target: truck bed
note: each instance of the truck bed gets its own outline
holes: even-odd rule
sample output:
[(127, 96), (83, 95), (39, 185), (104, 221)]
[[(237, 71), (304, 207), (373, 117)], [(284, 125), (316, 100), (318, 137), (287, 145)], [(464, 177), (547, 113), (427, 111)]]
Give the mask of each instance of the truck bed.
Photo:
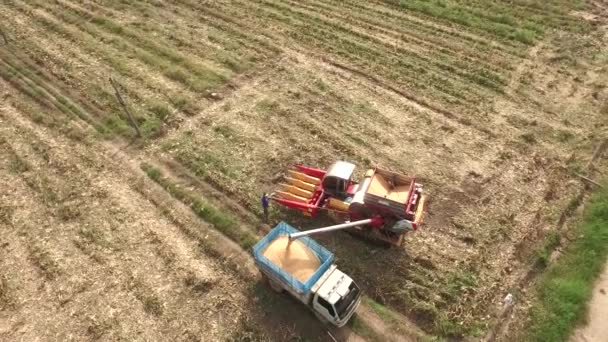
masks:
[(299, 232), (298, 230), (284, 222), (281, 222), (274, 228), (252, 248), (255, 263), (262, 272), (281, 282), (291, 290), (301, 296), (309, 292), (312, 287), (329, 268), (333, 261), (334, 255), (309, 237), (304, 237), (297, 240), (308, 248), (319, 258), (320, 264), (319, 268), (310, 276), (306, 282), (302, 282), (264, 256), (264, 252), (272, 241), (282, 236), (286, 236), (291, 233)]

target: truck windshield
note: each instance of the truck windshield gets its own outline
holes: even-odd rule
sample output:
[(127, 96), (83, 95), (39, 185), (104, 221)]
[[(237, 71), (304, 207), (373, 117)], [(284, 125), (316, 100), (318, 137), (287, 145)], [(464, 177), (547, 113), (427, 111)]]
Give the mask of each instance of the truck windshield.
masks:
[(348, 310), (351, 304), (358, 298), (360, 290), (353, 281), (349, 287), (349, 291), (346, 296), (338, 300), (334, 305), (338, 314), (339, 318), (346, 316)]

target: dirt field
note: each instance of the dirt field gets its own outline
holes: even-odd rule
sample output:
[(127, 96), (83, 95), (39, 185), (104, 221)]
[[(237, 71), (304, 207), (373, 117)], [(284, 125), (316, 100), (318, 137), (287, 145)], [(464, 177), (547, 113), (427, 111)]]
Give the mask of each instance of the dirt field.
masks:
[[(125, 170), (83, 145), (54, 136), (50, 132), (31, 125), (15, 107), (5, 102), (1, 106), (2, 136), (2, 181), (4, 218), (2, 240), (2, 272), (6, 277), (8, 291), (5, 295), (14, 304), (18, 314), (3, 317), (2, 324), (3, 339), (18, 339), (33, 340), (43, 336), (54, 339), (81, 339), (106, 335), (111, 339), (159, 339), (161, 335), (173, 339), (183, 336), (199, 336), (202, 332), (214, 340), (232, 334), (232, 328), (238, 322), (244, 297), (238, 279), (226, 273), (217, 261), (196, 253), (196, 243), (183, 237), (178, 228), (161, 215), (156, 208), (134, 191), (122, 174)], [(232, 294), (224, 284), (234, 286), (237, 290)]]
[[(0, 270), (0, 339), (244, 340), (329, 339), (325, 329), (307, 311), (288, 298), (270, 293), (256, 278), (246, 251), (261, 234), (259, 195), (274, 190), (289, 166), (297, 161), (324, 168), (339, 158), (358, 164), (358, 176), (375, 164), (419, 176), (430, 198), (424, 228), (407, 236), (402, 248), (387, 249), (342, 233), (319, 237), (321, 243), (336, 254), (339, 266), (356, 280), (375, 305), (365, 305), (357, 320), (341, 332), (331, 331), (341, 339), (394, 340), (419, 338), (423, 333), (445, 337), (482, 336), (494, 328), (506, 293), (525, 294), (533, 267), (550, 259), (541, 252), (555, 236), (567, 236), (568, 224), (587, 194), (577, 174), (602, 178), (606, 164), (600, 153), (592, 169), (587, 168), (597, 146), (607, 137), (608, 93), (608, 31), (605, 1), (509, 1), (344, 1), (44, 0), (4, 1), (0, 6), (0, 26), (9, 44), (0, 37), (0, 210)], [(116, 99), (108, 77), (116, 79), (144, 136), (137, 140)], [(285, 220), (304, 229), (329, 223), (328, 217), (312, 220), (272, 207), (271, 221)]]
[[(117, 160), (117, 151), (88, 138), (84, 130), (73, 126), (80, 133), (68, 138), (31, 122), (14, 105), (16, 98), (7, 84), (1, 80), (0, 87), (5, 100), (0, 107), (0, 143), (2, 183), (1, 238), (0, 336), (2, 340), (34, 340), (38, 338), (64, 340), (287, 340), (296, 335), (311, 339), (327, 339), (327, 334), (311, 315), (286, 298), (272, 298), (252, 275), (250, 261), (241, 262), (241, 271), (230, 264), (243, 257), (237, 245), (213, 237), (213, 227), (188, 216), (188, 209), (171, 204), (171, 198), (162, 196), (163, 190), (146, 180), (137, 166), (133, 168), (123, 160)], [(357, 340), (356, 335), (346, 330), (333, 333), (346, 339)], [(299, 315), (298, 327), (281, 315)], [(221, 248), (223, 254), (213, 253)]]

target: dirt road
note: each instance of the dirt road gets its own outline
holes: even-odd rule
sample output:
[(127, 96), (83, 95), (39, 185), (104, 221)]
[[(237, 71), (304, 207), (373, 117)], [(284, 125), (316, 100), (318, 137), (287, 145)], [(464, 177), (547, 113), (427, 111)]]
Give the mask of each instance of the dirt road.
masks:
[(576, 330), (572, 336), (569, 342), (601, 342), (608, 341), (608, 326), (606, 323), (606, 319), (608, 316), (608, 262), (597, 281), (593, 291), (593, 296), (589, 304), (588, 320), (586, 325)]

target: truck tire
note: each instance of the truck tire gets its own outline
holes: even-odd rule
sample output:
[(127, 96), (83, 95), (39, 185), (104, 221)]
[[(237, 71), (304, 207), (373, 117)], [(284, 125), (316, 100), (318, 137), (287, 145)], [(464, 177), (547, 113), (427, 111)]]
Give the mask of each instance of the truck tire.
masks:
[(274, 292), (279, 293), (283, 292), (283, 287), (275, 281), (271, 279), (266, 275), (262, 273), (262, 277), (266, 283)]
[(319, 313), (313, 309), (314, 310), (312, 310), (317, 319), (324, 325), (329, 325), (329, 321)]
[(284, 290), (281, 286), (281, 285), (269, 278), (267, 278), (267, 280), (268, 284), (273, 291), (278, 293), (282, 293)]

